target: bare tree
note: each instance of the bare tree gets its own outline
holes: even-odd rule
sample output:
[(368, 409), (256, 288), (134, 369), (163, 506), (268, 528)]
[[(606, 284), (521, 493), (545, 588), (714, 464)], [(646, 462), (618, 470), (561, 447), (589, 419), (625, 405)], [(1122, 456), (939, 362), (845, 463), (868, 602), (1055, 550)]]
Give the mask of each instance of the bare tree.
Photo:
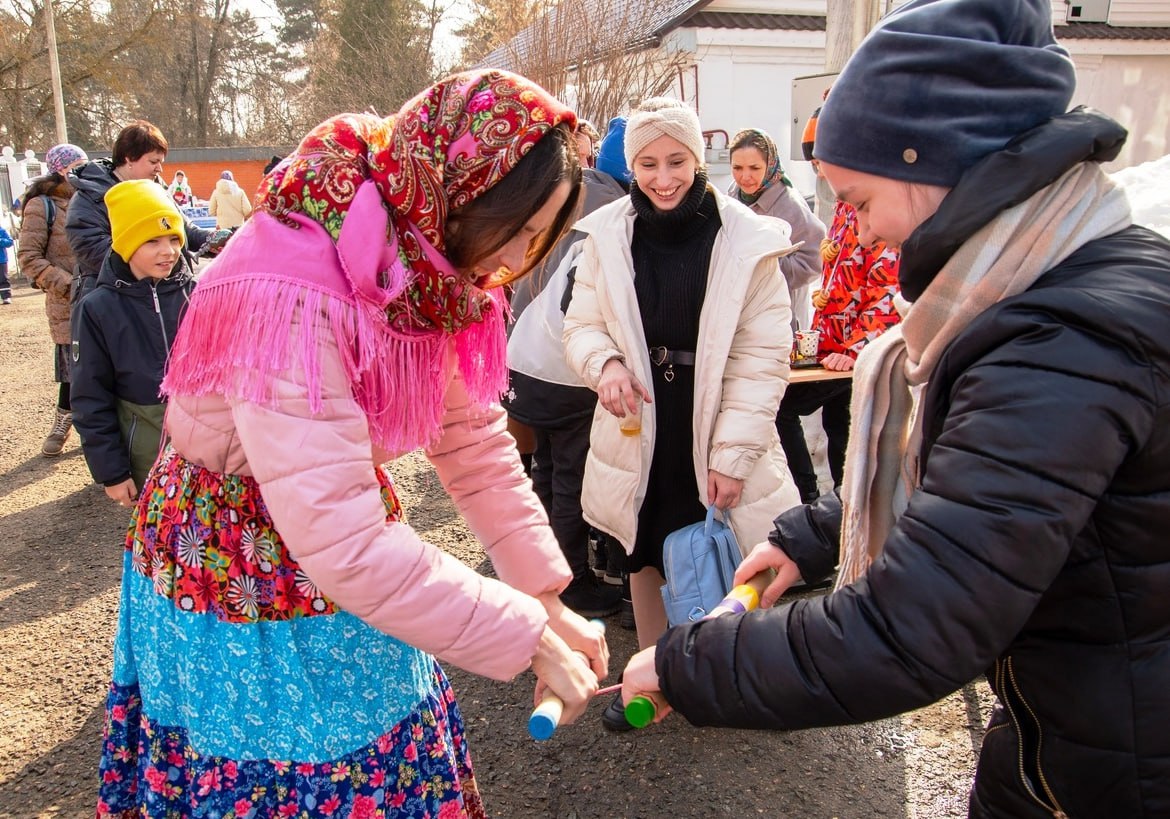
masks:
[(693, 65), (694, 55), (665, 46), (654, 34), (654, 3), (630, 3), (625, 0), (561, 0), (507, 45), (505, 60), (512, 69), (531, 78), (574, 107), (580, 115), (602, 125), (611, 117), (625, 112), (645, 98), (665, 93), (679, 81), (681, 71)]
[(310, 74), (306, 92), (302, 97), (303, 109), (314, 123), (337, 113), (371, 111), (384, 115), (396, 110), (407, 100), (435, 79), (434, 31), (446, 11), (446, 4), (440, 0), (337, 0), (321, 35), (310, 48)]
[[(126, 79), (115, 66), (116, 59), (134, 46), (153, 23), (156, 12), (150, 7), (115, 26), (109, 18), (95, 14), (91, 0), (55, 3), (56, 26), (67, 121), (71, 140), (85, 145), (99, 144), (102, 132), (102, 110), (117, 108)], [(52, 90), (49, 78), (47, 42), (42, 0), (9, 0), (0, 7), (0, 117), (6, 140), (16, 146), (47, 146), (55, 141)]]
[(474, 65), (487, 54), (507, 42), (514, 36), (536, 21), (551, 5), (545, 0), (474, 0), (471, 4), (471, 16), (467, 23), (456, 29), (455, 34), (463, 40), (460, 61), (467, 66)]

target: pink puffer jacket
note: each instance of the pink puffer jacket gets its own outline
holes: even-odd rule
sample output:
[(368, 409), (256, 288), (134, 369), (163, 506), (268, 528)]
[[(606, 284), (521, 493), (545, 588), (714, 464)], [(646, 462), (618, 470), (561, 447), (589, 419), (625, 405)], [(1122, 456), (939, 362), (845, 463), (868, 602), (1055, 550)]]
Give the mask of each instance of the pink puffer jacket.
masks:
[(381, 630), (467, 670), (497, 679), (509, 679), (528, 666), (548, 618), (542, 605), (530, 595), (561, 591), (572, 577), (543, 511), (523, 471), (500, 406), (474, 411), (458, 374), (449, 385), (441, 439), (426, 452), (441, 480), (506, 584), (486, 577), (422, 539), (407, 523), (387, 523), (373, 467), (391, 456), (373, 449), (365, 415), (354, 401), (332, 333), (319, 334), (323, 409), (312, 415), (303, 372), (292, 370), (277, 381), (275, 406), (227, 400), (219, 396), (174, 395), (170, 400), (166, 426), (176, 450), (188, 459), (214, 471), (255, 476), (276, 526), (294, 558), (323, 592), (341, 606)]

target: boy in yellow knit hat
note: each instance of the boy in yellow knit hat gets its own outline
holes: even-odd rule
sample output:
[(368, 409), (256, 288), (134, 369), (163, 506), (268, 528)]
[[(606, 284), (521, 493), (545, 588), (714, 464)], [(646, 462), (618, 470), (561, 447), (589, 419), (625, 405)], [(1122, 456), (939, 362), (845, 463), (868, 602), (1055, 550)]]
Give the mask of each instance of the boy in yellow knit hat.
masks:
[(97, 288), (78, 305), (80, 313), (72, 354), (74, 370), (71, 391), (74, 424), (81, 437), (83, 451), (94, 480), (104, 485), (108, 497), (123, 506), (131, 506), (159, 452), (164, 408), (159, 390), (170, 347), (194, 285), (194, 277), (181, 251), (185, 240), (182, 216), (165, 190), (149, 180), (132, 180), (113, 185), (104, 196), (111, 223), (111, 250), (99, 275)]

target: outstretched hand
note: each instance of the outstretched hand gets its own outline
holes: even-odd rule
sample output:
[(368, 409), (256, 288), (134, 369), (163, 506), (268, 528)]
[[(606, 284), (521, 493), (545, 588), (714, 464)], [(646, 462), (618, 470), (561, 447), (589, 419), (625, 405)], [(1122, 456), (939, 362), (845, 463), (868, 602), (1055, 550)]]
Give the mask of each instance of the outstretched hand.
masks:
[(548, 626), (573, 650), (579, 652), (587, 658), (589, 667), (600, 681), (608, 676), (609, 652), (603, 629), (582, 617), (564, 605), (554, 591), (539, 597), (549, 617)]
[(740, 564), (735, 573), (733, 584), (738, 585), (746, 583), (761, 572), (770, 569), (774, 570), (776, 575), (760, 596), (760, 608), (770, 608), (775, 604), (788, 588), (800, 579), (800, 573), (796, 563), (779, 547), (766, 541), (756, 545)]
[(673, 710), (661, 693), (660, 684), (655, 665), (656, 647), (650, 646), (634, 655), (627, 664), (622, 677), (622, 701), (627, 705), (637, 694), (653, 698), (656, 708), (654, 723), (660, 722)]
[(581, 655), (571, 649), (550, 627), (546, 626), (541, 636), (536, 653), (532, 658), (532, 668), (538, 679), (534, 694), (534, 706), (539, 705), (547, 690), (561, 698), (564, 707), (559, 724), (570, 724), (582, 715), (598, 688), (598, 680)]

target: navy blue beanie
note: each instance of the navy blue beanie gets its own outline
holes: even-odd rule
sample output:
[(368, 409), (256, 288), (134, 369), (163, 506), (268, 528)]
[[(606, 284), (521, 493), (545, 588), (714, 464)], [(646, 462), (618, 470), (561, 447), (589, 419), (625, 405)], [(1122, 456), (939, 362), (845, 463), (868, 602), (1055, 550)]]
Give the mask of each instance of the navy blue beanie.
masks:
[(819, 116), (814, 153), (818, 160), (892, 179), (951, 187), (981, 158), (1002, 148), (1014, 137), (1066, 111), (1076, 84), (1073, 62), (1053, 38), (1051, 0), (914, 0), (884, 17), (863, 41), (834, 84)]
[(600, 143), (598, 155), (595, 162), (596, 169), (609, 175), (625, 184), (629, 183), (632, 175), (626, 164), (624, 150), (624, 142), (627, 120), (623, 115), (611, 119), (608, 125), (607, 132)]

